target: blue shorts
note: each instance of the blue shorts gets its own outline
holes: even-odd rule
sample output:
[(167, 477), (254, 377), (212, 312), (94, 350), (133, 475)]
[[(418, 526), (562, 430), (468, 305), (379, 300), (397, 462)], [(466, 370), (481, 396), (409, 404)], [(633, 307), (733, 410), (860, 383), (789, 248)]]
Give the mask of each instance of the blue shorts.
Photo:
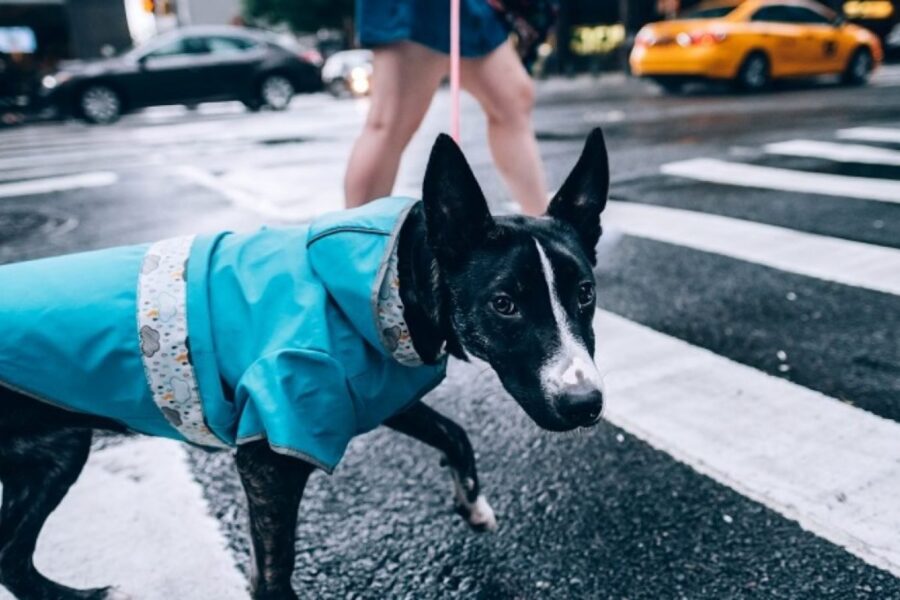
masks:
[[(357, 35), (362, 46), (373, 47), (406, 40), (416, 42), (441, 53), (449, 54), (450, 40), (450, 0), (356, 0)], [(460, 49), (462, 57), (475, 58), (489, 54), (508, 38), (508, 30), (502, 19), (488, 4), (486, 0), (461, 0), (460, 21)]]

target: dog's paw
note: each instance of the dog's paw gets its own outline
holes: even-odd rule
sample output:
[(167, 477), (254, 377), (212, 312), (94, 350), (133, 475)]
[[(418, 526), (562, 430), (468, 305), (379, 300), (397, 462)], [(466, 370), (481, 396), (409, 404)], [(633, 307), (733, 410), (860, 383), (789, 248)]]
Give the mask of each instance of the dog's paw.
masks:
[(480, 532), (490, 531), (492, 532), (497, 530), (498, 526), (495, 514), (492, 508), (483, 495), (478, 495), (474, 503), (457, 501), (456, 510), (470, 526), (474, 530)]

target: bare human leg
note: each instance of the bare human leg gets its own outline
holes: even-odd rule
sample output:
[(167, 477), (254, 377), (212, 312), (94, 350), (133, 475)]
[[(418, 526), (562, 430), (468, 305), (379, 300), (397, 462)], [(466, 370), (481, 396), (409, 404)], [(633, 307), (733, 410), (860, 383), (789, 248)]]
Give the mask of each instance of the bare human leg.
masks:
[(434, 93), (447, 71), (448, 57), (413, 42), (399, 42), (374, 49), (374, 69), (369, 113), (364, 127), (351, 152), (345, 177), (345, 201), (348, 208), (359, 206), (377, 198), (389, 195), (393, 188), (403, 151), (420, 124), (429, 106)]
[(505, 43), (488, 55), (475, 59), (465, 59), (461, 61), (461, 85), (478, 100), (487, 116), (488, 124), (488, 140), (494, 161), (513, 197), (521, 205), (523, 213), (530, 215), (544, 214), (548, 201), (545, 177), (531, 120), (534, 97), (533, 83), (510, 44)]

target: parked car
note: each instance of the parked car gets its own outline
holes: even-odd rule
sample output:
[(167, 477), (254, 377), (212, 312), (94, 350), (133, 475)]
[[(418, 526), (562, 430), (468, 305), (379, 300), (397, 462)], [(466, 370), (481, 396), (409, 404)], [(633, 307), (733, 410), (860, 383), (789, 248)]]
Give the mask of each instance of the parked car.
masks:
[(773, 79), (839, 74), (847, 84), (864, 84), (883, 57), (878, 37), (860, 26), (851, 24), (823, 5), (807, 0), (735, 0), (705, 4), (675, 20), (649, 24), (639, 31), (630, 58), (632, 74), (652, 79), (669, 91), (678, 91), (684, 83), (694, 80), (724, 80), (734, 82), (741, 90), (754, 91), (766, 88)]
[(371, 50), (360, 49), (336, 52), (326, 60), (322, 70), (322, 77), (325, 88), (333, 95), (337, 97), (348, 96), (363, 96), (368, 94), (370, 89), (370, 81), (373, 70), (372, 64), (373, 56)]
[(174, 104), (195, 105), (203, 101), (240, 100), (252, 111), (265, 106), (277, 110), (286, 109), (295, 93), (321, 90), (320, 68), (312, 60), (268, 32), (237, 27), (218, 27), (188, 27), (164, 34), (119, 56), (95, 61), (65, 63), (58, 71), (43, 78), (40, 91), (41, 103), (54, 106), (64, 115), (75, 115), (93, 123), (111, 123), (123, 113), (144, 107)]

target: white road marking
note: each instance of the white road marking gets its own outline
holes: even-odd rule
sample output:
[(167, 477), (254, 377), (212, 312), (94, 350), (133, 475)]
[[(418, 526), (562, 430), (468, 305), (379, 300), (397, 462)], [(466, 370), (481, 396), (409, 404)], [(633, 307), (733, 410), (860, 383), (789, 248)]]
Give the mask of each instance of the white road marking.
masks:
[(854, 128), (844, 129), (837, 131), (837, 137), (841, 139), (848, 139), (872, 142), (900, 143), (900, 128), (874, 127), (856, 127)]
[[(310, 220), (322, 213), (343, 209), (342, 194), (336, 186), (334, 190), (324, 190), (319, 187), (297, 186), (297, 174), (304, 175), (297, 167), (236, 169), (218, 177), (203, 169), (192, 166), (183, 166), (176, 169), (176, 173), (188, 180), (220, 194), (237, 207), (257, 213), (269, 219), (298, 222)], [(341, 178), (336, 176), (333, 180), (338, 187)]]
[[(140, 600), (168, 600), (174, 598), (212, 598), (230, 600), (247, 599), (247, 582), (237, 569), (214, 517), (208, 514), (200, 486), (193, 480), (188, 467), (184, 448), (176, 442), (161, 439), (141, 438), (95, 452), (78, 480), (57, 510), (52, 513), (38, 542), (35, 564), (45, 575), (67, 585), (81, 587), (113, 585)], [(0, 587), (0, 600), (13, 598)]]
[(900, 203), (900, 181), (807, 172), (785, 169), (728, 162), (716, 159), (700, 158), (664, 164), (660, 170), (666, 174), (719, 184), (825, 195)]
[(629, 234), (693, 248), (763, 265), (781, 270), (853, 286), (900, 295), (900, 250), (802, 232), (780, 227), (698, 212), (642, 204), (610, 201), (604, 214), (604, 222)]
[(0, 184), (0, 198), (43, 194), (75, 189), (101, 187), (111, 185), (117, 182), (118, 176), (111, 172), (91, 172), (83, 174), (6, 183)]
[(875, 71), (871, 80), (871, 83), (880, 87), (886, 87), (896, 85), (900, 85), (900, 68), (895, 65), (883, 65)]
[(561, 345), (541, 368), (540, 377), (541, 384), (547, 396), (554, 397), (562, 392), (577, 393), (590, 392), (601, 389), (601, 378), (593, 360), (584, 345), (575, 339), (566, 313), (559, 300), (553, 268), (540, 242), (535, 241), (549, 294), (549, 300), (557, 328)]
[(600, 310), (594, 320), (598, 343), (598, 355), (607, 370), (605, 381), (607, 388), (608, 420), (717, 481), (799, 523), (804, 529), (841, 546), (868, 563), (900, 575), (900, 425), (803, 387), (766, 374)]
[(900, 166), (900, 151), (870, 146), (855, 144), (846, 144), (808, 140), (793, 140), (784, 142), (769, 144), (764, 147), (765, 152), (772, 154), (801, 157), (818, 158), (839, 162), (860, 163), (893, 166)]

